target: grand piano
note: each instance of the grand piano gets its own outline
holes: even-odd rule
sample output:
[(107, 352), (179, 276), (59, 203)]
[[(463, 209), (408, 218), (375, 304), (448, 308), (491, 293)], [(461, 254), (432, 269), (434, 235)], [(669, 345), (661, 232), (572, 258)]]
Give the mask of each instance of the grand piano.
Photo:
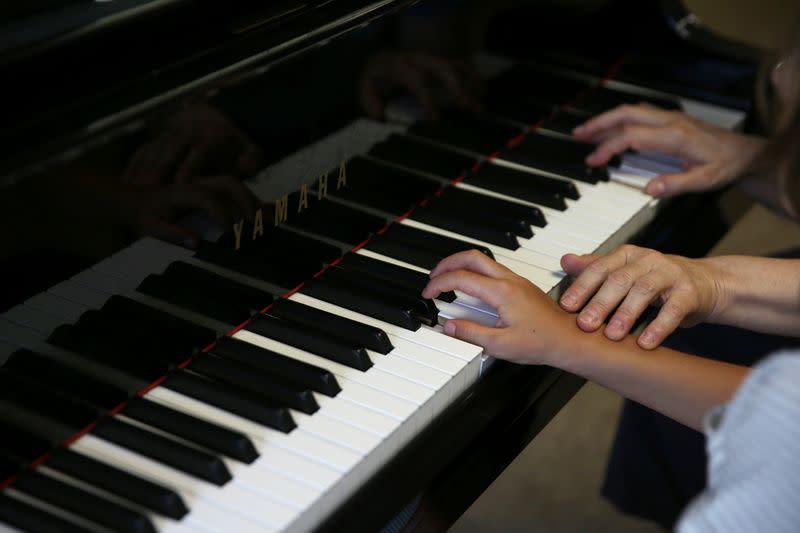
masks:
[(345, 0), (225, 3), (207, 0), (39, 1), (3, 9), (0, 58), (3, 71), (0, 178), (3, 225), (0, 343), (0, 524), (24, 531), (386, 531), (446, 529), (580, 389), (583, 379), (546, 367), (522, 367), (495, 361), (479, 348), (444, 336), (440, 323), (454, 316), (494, 324), (496, 310), (465, 294), (449, 293), (432, 302), (419, 296), (429, 270), (449, 253), (471, 249), (490, 255), (556, 297), (567, 282), (558, 262), (563, 253), (605, 251), (627, 241), (668, 251), (701, 256), (726, 228), (717, 214), (719, 193), (657, 203), (639, 190), (650, 177), (676, 168), (676, 162), (653, 154), (627, 153), (606, 168), (587, 169), (582, 161), (590, 149), (569, 139), (570, 129), (587, 117), (620, 104), (642, 101), (687, 112), (730, 128), (749, 127), (758, 51), (715, 36), (678, 2), (579, 2), (565, 6), (531, 2), (489, 10), (479, 3)]

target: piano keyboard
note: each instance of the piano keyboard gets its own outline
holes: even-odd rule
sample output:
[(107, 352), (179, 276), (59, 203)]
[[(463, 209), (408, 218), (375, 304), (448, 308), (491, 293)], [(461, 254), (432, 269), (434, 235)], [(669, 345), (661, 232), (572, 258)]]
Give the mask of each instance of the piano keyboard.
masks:
[[(555, 296), (564, 275), (558, 262), (562, 254), (599, 252), (626, 241), (652, 217), (658, 204), (640, 191), (608, 179), (618, 173), (646, 178), (670, 165), (639, 154), (614, 168), (589, 171), (582, 164), (583, 149), (553, 130), (509, 134), (499, 146), (523, 133), (508, 149), (492, 157), (483, 137), (448, 126), (466, 119), (454, 115), (440, 126), (421, 123), (400, 127), (362, 121), (268, 169), (250, 185), (265, 200), (312, 158), (322, 173), (335, 165), (346, 150), (348, 186), (235, 253), (226, 243), (204, 243), (197, 253), (147, 237), (1, 315), (0, 322), (0, 427), (4, 438), (0, 444), (0, 521), (31, 531), (307, 531), (315, 528), (400, 449), (475, 383), (488, 359), (480, 348), (444, 335), (438, 321), (459, 317), (494, 325), (497, 312), (476, 298), (454, 293), (429, 302), (419, 294), (434, 263), (453, 252), (476, 247)], [(502, 136), (516, 125), (491, 131), (488, 125), (481, 133)], [(356, 135), (364, 146), (341, 145)]]

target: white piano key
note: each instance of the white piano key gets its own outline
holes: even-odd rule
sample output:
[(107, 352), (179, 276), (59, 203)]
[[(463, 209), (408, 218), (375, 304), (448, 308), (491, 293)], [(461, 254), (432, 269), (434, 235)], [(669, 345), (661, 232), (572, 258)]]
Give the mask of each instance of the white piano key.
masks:
[(82, 313), (90, 309), (88, 305), (76, 303), (54, 295), (50, 293), (44, 292), (26, 300), (23, 304), (29, 307), (50, 314), (67, 322), (76, 322)]
[(334, 374), (376, 389), (410, 402), (418, 406), (423, 404), (432, 396), (432, 390), (426, 387), (415, 384), (407, 379), (388, 372), (381, 369), (379, 362), (373, 361), (373, 367), (366, 371), (360, 371), (311, 353), (254, 333), (247, 330), (239, 330), (233, 337), (279, 353), (297, 360), (305, 362), (330, 371)]
[(37, 468), (37, 472), (46, 476), (57, 480), (128, 508), (144, 516), (149, 519), (157, 531), (161, 532), (182, 533), (187, 533), (198, 530), (197, 525), (192, 523), (192, 516), (190, 512), (181, 522), (162, 516), (126, 499), (124, 494), (112, 493), (81, 480), (62, 473), (49, 467), (45, 464)]
[(197, 520), (204, 520), (220, 529), (235, 527), (237, 531), (261, 531), (263, 527), (274, 528), (270, 523), (263, 520), (254, 520), (248, 509), (243, 506), (251, 500), (230, 482), (224, 486), (225, 490), (185, 474), (161, 463), (117, 445), (97, 438), (90, 434), (79, 439), (71, 445), (73, 450), (126, 471), (161, 484), (179, 492), (192, 513), (198, 513)]
[(461, 372), (466, 366), (466, 361), (447, 354), (406, 340), (392, 335), (388, 335), (394, 347), (394, 348), (387, 356), (400, 357), (413, 360), (428, 367), (436, 369), (450, 376), (454, 376)]
[(548, 269), (526, 262), (526, 260), (533, 260), (527, 250), (522, 247), (516, 250), (510, 250), (468, 237), (454, 232), (416, 221), (412, 218), (406, 218), (400, 223), (437, 234), (442, 235), (474, 243), (489, 248), (494, 255), (496, 261), (506, 266), (516, 273), (526, 278), (535, 284), (541, 289), (546, 292), (560, 282), (560, 277)]
[(53, 331), (57, 327), (65, 323), (63, 319), (47, 314), (24, 305), (17, 305), (1, 315), (7, 320), (24, 327), (29, 327), (46, 335)]
[(325, 409), (325, 414), (329, 417), (343, 421), (363, 430), (374, 434), (382, 438), (386, 437), (397, 428), (399, 421), (378, 410), (373, 406), (367, 407), (353, 401), (346, 395), (340, 393), (334, 399), (323, 395), (315, 395), (318, 404)]
[(411, 359), (396, 356), (391, 352), (385, 355), (370, 351), (367, 351), (377, 367), (399, 376), (401, 375), (410, 381), (427, 387), (436, 390), (442, 387), (450, 381), (451, 377), (447, 374), (436, 369), (418, 363)]
[(308, 432), (324, 439), (335, 438), (336, 443), (347, 447), (363, 456), (370, 452), (382, 441), (381, 437), (365, 431), (344, 422), (325, 415), (325, 407), (312, 415), (296, 412), (292, 413), (293, 417), (301, 430)]
[[(348, 465), (354, 454), (335, 444), (301, 432), (296, 429), (287, 434), (261, 425), (205, 403), (182, 395), (163, 387), (159, 387), (148, 393), (147, 398), (191, 415), (240, 432), (249, 436), (260, 454), (264, 454), (271, 447), (282, 448), (297, 456), (297, 459), (306, 459), (305, 472), (314, 472), (313, 479), (324, 488), (324, 484), (333, 482)], [(258, 459), (257, 464), (262, 463)]]

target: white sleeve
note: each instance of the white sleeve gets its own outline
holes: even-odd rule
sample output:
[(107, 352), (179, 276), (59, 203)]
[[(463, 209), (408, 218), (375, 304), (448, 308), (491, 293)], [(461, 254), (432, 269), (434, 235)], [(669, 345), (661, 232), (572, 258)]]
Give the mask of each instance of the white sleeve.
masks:
[(755, 367), (726, 407), (710, 412), (706, 418), (708, 465), (708, 486), (686, 509), (677, 526), (678, 533), (721, 532), (747, 532), (794, 533), (800, 531), (800, 351), (786, 351), (771, 356)]

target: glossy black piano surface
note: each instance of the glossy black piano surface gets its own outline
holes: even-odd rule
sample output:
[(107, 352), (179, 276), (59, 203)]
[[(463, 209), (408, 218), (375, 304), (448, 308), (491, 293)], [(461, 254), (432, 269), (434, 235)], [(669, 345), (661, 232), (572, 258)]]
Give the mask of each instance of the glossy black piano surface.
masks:
[[(494, 309), (454, 292), (432, 301), (419, 296), (429, 271), (443, 256), (474, 248), (515, 269), (555, 297), (561, 288), (560, 253), (602, 250), (632, 240), (672, 252), (700, 255), (725, 229), (713, 218), (715, 194), (658, 204), (618, 180), (641, 181), (667, 163), (620, 158), (607, 168), (589, 169), (582, 162), (589, 149), (568, 139), (571, 128), (596, 112), (640, 100), (672, 109), (690, 108), (729, 127), (741, 126), (749, 109), (757, 53), (690, 24), (675, 2), (613, 2), (556, 6), (522, 2), (503, 10), (468, 1), (217, 2), (209, 1), (43, 2), (6, 12), (0, 55), (5, 81), (0, 98), (0, 176), (2, 219), (0, 321), (0, 520), (26, 530), (212, 531), (217, 530), (368, 531), (419, 519), (435, 529), (449, 526), (583, 385), (579, 378), (545, 367), (525, 368), (484, 359), (479, 348), (445, 338), (437, 324), (455, 315), (493, 323)], [(617, 31), (623, 13), (637, 19), (636, 32)], [(687, 240), (688, 227), (707, 229)]]

